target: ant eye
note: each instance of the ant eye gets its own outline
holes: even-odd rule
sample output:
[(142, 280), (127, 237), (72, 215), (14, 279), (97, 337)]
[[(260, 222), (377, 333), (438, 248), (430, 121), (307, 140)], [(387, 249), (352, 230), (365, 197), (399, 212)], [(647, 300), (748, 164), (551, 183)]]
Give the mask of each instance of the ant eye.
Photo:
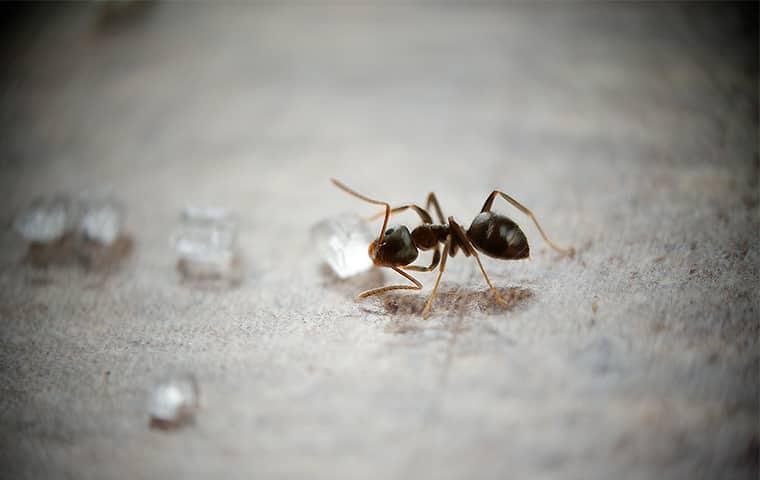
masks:
[(395, 230), (392, 226), (391, 228), (389, 228), (385, 231), (385, 235), (391, 235), (394, 231)]

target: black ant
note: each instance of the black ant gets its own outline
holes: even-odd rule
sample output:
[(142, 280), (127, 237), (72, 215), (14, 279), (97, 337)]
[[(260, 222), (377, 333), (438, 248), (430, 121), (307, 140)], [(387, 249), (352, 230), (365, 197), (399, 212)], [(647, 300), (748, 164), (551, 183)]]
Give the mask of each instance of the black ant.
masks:
[[(508, 260), (529, 258), (529, 246), (525, 235), (517, 224), (508, 217), (491, 212), (492, 204), (498, 195), (533, 220), (542, 237), (550, 247), (564, 255), (573, 256), (575, 251), (573, 247), (561, 248), (549, 239), (531, 211), (504, 192), (494, 190), (487, 198), (480, 213), (476, 217), (467, 231), (450, 216), (445, 220), (435, 194), (429, 192), (425, 209), (413, 203), (393, 208), (386, 202), (371, 199), (351, 189), (337, 180), (331, 179), (337, 187), (354, 196), (369, 203), (383, 206), (385, 210), (369, 219), (384, 215), (384, 221), (378, 238), (369, 245), (368, 254), (376, 266), (389, 267), (414, 285), (391, 285), (367, 290), (357, 295), (360, 299), (394, 290), (422, 290), (422, 284), (403, 270), (426, 272), (439, 268), (435, 284), (422, 312), (423, 317), (428, 317), (449, 255), (453, 257), (461, 250), (466, 257), (473, 256), (477, 262), (484, 277), (497, 302), (507, 307), (507, 303), (498, 293), (491, 282), (481, 262), (477, 251), (494, 258)], [(390, 216), (408, 209), (416, 211), (423, 223), (411, 231), (404, 225), (388, 228), (388, 223)], [(430, 266), (410, 265), (418, 258), (419, 250), (425, 251), (434, 250)], [(435, 224), (428, 211), (432, 205), (440, 223)], [(442, 255), (439, 248), (440, 243), (444, 245)]]

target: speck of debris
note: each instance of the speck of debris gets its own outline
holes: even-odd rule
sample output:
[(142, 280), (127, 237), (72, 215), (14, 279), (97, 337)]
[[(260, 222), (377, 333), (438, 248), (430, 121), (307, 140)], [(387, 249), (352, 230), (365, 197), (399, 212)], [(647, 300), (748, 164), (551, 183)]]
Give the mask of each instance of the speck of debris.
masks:
[(385, 333), (396, 334), (404, 334), (409, 333), (416, 332), (421, 330), (421, 328), (408, 322), (404, 322), (395, 320), (387, 324), (384, 329)]
[(592, 302), (591, 307), (593, 313), (596, 313), (598, 309), (598, 303), (596, 302)]
[(745, 460), (749, 465), (757, 466), (760, 462), (760, 443), (757, 434), (754, 434), (750, 439), (746, 448), (745, 453)]
[(666, 326), (663, 322), (659, 321), (656, 321), (652, 326), (652, 331), (657, 334), (662, 332), (666, 330)]

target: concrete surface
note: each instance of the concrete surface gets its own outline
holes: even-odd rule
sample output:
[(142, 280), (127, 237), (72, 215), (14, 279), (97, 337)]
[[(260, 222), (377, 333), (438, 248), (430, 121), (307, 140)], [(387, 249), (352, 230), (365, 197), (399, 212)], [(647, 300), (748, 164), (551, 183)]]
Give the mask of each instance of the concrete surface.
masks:
[[(439, 6), (295, 5), (175, 2), (105, 15), (98, 4), (4, 6), (0, 111), (0, 217), (6, 226), (0, 235), (0, 474), (4, 478), (758, 478), (759, 349), (758, 66), (757, 5), (602, 4)], [(316, 220), (347, 210), (374, 211), (328, 184), (331, 176), (392, 203), (419, 201), (435, 189), (446, 212), (467, 225), (493, 187), (505, 189), (534, 210), (554, 240), (577, 247), (575, 259), (561, 259), (548, 250), (526, 219), (499, 203), (527, 232), (534, 252), (531, 262), (485, 261), (485, 267), (513, 305), (507, 310), (493, 306), (473, 260), (452, 259), (432, 318), (417, 317), (434, 274), (420, 274), (427, 290), (356, 303), (356, 291), (397, 280), (378, 270), (349, 281), (335, 281), (321, 266), (307, 233)], [(37, 270), (19, 263), (24, 248), (9, 226), (14, 215), (40, 193), (84, 191), (109, 184), (126, 204), (135, 253), (121, 269), (104, 276), (66, 267)], [(232, 290), (199, 290), (179, 283), (168, 241), (183, 206), (189, 202), (227, 206), (239, 213), (246, 272), (243, 284)], [(200, 383), (202, 407), (193, 426), (170, 433), (149, 430), (145, 401), (151, 383), (172, 371), (193, 371)]]

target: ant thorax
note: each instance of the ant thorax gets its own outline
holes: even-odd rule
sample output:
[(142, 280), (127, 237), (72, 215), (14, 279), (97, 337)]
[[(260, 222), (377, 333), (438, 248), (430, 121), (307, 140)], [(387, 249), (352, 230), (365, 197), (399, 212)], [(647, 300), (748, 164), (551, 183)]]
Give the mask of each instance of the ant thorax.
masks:
[(444, 243), (449, 231), (448, 226), (435, 224), (423, 224), (416, 227), (412, 232), (412, 239), (415, 246), (421, 250), (430, 250), (436, 247), (440, 243)]

